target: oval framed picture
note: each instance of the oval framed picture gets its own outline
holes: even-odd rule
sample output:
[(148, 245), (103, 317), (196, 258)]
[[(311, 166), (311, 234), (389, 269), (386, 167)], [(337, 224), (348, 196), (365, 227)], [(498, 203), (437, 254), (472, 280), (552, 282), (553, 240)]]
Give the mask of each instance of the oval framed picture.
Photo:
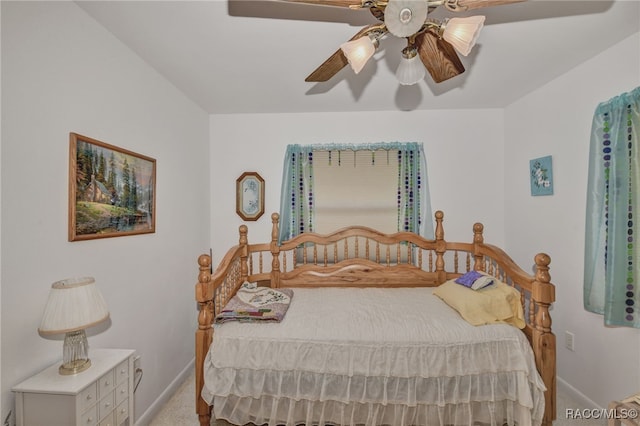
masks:
[(244, 172), (236, 181), (236, 212), (244, 221), (255, 221), (261, 217), (264, 213), (264, 185), (265, 187), (264, 179), (256, 172)]

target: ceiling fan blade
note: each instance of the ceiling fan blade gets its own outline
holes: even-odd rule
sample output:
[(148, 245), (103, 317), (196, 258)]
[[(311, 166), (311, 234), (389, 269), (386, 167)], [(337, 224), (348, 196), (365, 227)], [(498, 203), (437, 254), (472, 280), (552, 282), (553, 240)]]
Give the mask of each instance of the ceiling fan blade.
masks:
[(362, 8), (362, 0), (280, 0), (282, 1), (294, 3), (302, 3), (316, 5), (321, 5), (342, 7), (357, 8)]
[(465, 69), (452, 45), (427, 30), (416, 37), (416, 44), (418, 49), (418, 53), (423, 63), (433, 79), (437, 84), (463, 73)]
[(327, 81), (348, 64), (348, 60), (340, 48), (331, 56), (305, 79), (306, 82), (322, 82)]
[[(306, 82), (322, 82), (327, 81), (348, 64), (348, 61), (341, 48), (334, 53), (305, 79)], [(350, 39), (349, 42), (355, 40), (367, 35), (371, 31), (381, 31), (381, 24), (373, 24), (363, 28)]]
[(523, 2), (527, 0), (458, 0), (455, 5), (453, 10), (471, 10), (489, 7), (509, 4)]

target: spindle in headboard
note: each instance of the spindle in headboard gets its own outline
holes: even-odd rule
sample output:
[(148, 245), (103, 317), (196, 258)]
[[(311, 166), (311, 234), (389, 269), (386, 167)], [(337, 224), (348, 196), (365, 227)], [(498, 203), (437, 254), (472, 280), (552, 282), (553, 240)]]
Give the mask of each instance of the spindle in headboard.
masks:
[(242, 251), (240, 256), (241, 268), (241, 275), (243, 282), (246, 281), (249, 273), (248, 262), (247, 264), (248, 252), (248, 239), (247, 237), (248, 229), (246, 225), (241, 225), (239, 228), (239, 245)]
[[(474, 235), (473, 240), (474, 246), (484, 243), (483, 232), (484, 227), (482, 223), (476, 223), (473, 225), (473, 229)], [(484, 256), (474, 249), (474, 270), (484, 270)]]
[(278, 242), (279, 228), (279, 214), (274, 212), (271, 216), (272, 222), (272, 227), (270, 249), (272, 256), (271, 284), (271, 288), (278, 288), (280, 283), (280, 267), (279, 256), (280, 250)]
[(444, 255), (447, 252), (446, 243), (444, 240), (444, 234), (443, 221), (444, 213), (441, 211), (436, 211), (435, 216), (436, 223), (435, 232), (435, 237), (436, 245), (435, 243), (436, 261), (435, 265), (436, 267), (436, 279), (438, 283), (443, 283), (447, 280), (445, 268), (445, 264)]

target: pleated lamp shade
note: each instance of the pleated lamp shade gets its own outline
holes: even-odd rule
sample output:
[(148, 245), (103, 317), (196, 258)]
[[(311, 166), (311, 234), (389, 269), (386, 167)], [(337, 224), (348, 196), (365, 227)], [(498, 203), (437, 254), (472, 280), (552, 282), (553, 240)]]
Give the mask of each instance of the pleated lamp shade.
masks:
[(401, 85), (414, 85), (424, 78), (426, 73), (424, 65), (419, 57), (415, 48), (405, 48), (402, 53), (402, 58), (396, 72), (396, 77)]
[(472, 17), (458, 18), (452, 18), (447, 21), (442, 36), (442, 38), (448, 42), (459, 52), (463, 55), (467, 56), (477, 41), (480, 31), (485, 23), (485, 16), (470, 16)]
[(88, 342), (86, 336), (85, 329), (101, 323), (109, 318), (109, 312), (105, 300), (95, 284), (94, 277), (84, 277), (67, 279), (53, 283), (39, 329), (40, 335), (65, 334), (63, 349), (63, 362), (59, 369), (59, 373), (65, 375), (71, 375), (79, 373), (90, 367), (91, 363), (88, 357)]
[(109, 310), (103, 297), (96, 285), (93, 277), (84, 277), (67, 279), (53, 283), (39, 329), (40, 334), (60, 334), (83, 329), (96, 325), (109, 318)]
[(358, 74), (367, 62), (373, 55), (376, 49), (376, 43), (368, 36), (364, 36), (354, 40), (344, 43), (340, 46), (342, 51), (347, 59), (354, 72)]

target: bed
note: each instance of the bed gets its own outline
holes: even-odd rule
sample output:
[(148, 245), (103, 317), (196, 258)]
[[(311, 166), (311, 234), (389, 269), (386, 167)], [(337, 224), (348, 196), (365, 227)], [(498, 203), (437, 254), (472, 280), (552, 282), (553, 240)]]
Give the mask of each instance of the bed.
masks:
[[(324, 235), (309, 233), (278, 243), (278, 214), (273, 213), (271, 241), (250, 245), (245, 224), (239, 227), (239, 243), (228, 251), (214, 271), (209, 254), (200, 255), (196, 298), (199, 310), (196, 338), (196, 409), (201, 425), (210, 425), (213, 410), (216, 416), (233, 424), (304, 425), (324, 424), (331, 425), (551, 425), (555, 417), (555, 342), (549, 311), (556, 295), (549, 273), (550, 257), (542, 252), (534, 256), (534, 275), (526, 273), (502, 249), (484, 242), (482, 223), (474, 223), (472, 243), (445, 241), (442, 211), (435, 212), (435, 238), (431, 241), (412, 233), (385, 234), (368, 228), (355, 226)], [(214, 325), (214, 320), (246, 283), (293, 292), (283, 321), (259, 323), (233, 321)], [(461, 305), (459, 291), (477, 295), (454, 282), (477, 272), (489, 277), (508, 295), (512, 316), (497, 316), (488, 307), (482, 314), (492, 317), (476, 325)]]

